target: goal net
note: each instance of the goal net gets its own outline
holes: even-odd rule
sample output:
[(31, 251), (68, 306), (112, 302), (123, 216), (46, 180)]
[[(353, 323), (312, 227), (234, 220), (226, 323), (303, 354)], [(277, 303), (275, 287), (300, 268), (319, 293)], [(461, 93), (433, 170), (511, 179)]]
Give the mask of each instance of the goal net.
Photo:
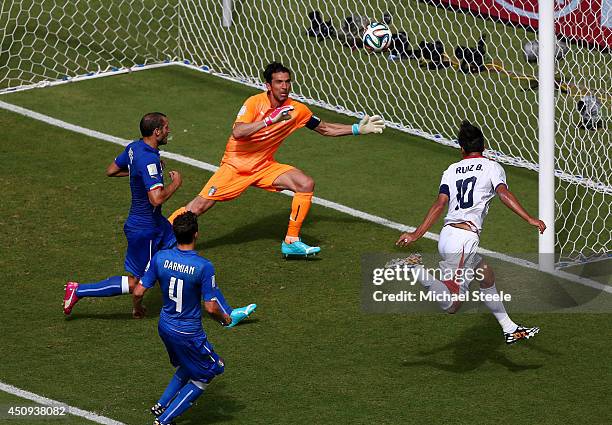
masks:
[(8, 0), (0, 2), (0, 92), (7, 89), (15, 89), (35, 84), (45, 85), (52, 81), (65, 80), (76, 76), (177, 59), (178, 50), (178, 5), (160, 1), (125, 0), (115, 1), (91, 0), (75, 0), (67, 2), (55, 0)]
[[(88, 73), (166, 61), (180, 61), (248, 85), (261, 87), (261, 71), (271, 60), (281, 61), (295, 72), (294, 93), (301, 100), (353, 116), (374, 112), (382, 114), (391, 127), (453, 147), (458, 123), (465, 118), (483, 127), (488, 143), (487, 155), (505, 164), (538, 170), (538, 127), (537, 0), (406, 0), (402, 1), (288, 0), (278, 4), (267, 1), (179, 0), (175, 2), (123, 0), (111, 2), (77, 0), (70, 3), (16, 0), (2, 3), (0, 13), (2, 47), (0, 58), (9, 65), (0, 69), (0, 90)], [(612, 106), (612, 0), (595, 1), (557, 1), (558, 55), (556, 81), (556, 251), (559, 266), (610, 256), (612, 235), (611, 135), (610, 110)], [(372, 20), (387, 22), (396, 35), (388, 52), (369, 55), (361, 46), (362, 27)]]

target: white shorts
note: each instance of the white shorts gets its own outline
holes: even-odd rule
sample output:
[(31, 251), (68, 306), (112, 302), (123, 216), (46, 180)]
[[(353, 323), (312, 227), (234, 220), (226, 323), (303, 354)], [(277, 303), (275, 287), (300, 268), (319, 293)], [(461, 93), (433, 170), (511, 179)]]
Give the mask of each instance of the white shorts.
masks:
[(469, 284), (477, 274), (476, 267), (480, 262), (482, 258), (476, 252), (479, 246), (479, 236), (477, 233), (447, 225), (441, 230), (438, 246), (439, 253), (443, 261), (439, 262), (442, 280), (449, 288), (455, 288), (455, 292), (459, 292), (463, 293), (467, 291)]

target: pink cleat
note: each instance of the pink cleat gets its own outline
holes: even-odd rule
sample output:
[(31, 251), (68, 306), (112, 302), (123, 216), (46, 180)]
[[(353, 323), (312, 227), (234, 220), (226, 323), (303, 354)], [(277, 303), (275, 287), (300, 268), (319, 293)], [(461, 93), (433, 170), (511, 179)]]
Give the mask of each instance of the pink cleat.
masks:
[(65, 286), (65, 292), (63, 310), (65, 315), (70, 315), (74, 305), (78, 302), (79, 298), (76, 294), (76, 292), (79, 286), (78, 282), (68, 282)]

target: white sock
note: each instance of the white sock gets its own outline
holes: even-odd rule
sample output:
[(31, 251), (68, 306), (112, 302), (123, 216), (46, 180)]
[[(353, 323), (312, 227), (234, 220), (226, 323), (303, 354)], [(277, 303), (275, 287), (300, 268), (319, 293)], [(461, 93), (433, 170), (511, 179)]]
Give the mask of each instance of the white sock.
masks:
[[(451, 307), (452, 303), (448, 298), (452, 294), (446, 285), (445, 285), (430, 274), (424, 266), (418, 266), (414, 269), (415, 277), (417, 280), (428, 292), (433, 294), (441, 308), (446, 311), (447, 309)], [(438, 299), (438, 297), (444, 297), (446, 299)], [(447, 295), (441, 295), (446, 293)]]
[[(433, 294), (441, 308), (445, 311), (450, 308), (453, 304), (451, 300), (452, 293), (445, 284), (438, 280), (434, 280), (429, 283), (429, 292)], [(442, 297), (444, 298), (437, 298)]]
[[(505, 308), (501, 300), (497, 300), (493, 301), (486, 300), (482, 302), (489, 308), (489, 309), (495, 317), (499, 323), (502, 328), (504, 333), (510, 333), (514, 331), (517, 327), (516, 323), (512, 321), (507, 313)], [(480, 288), (480, 293), (487, 295), (494, 295), (499, 296), (498, 292), (494, 283), (494, 285), (486, 289)]]
[(129, 294), (129, 281), (128, 276), (121, 276), (122, 278), (121, 284), (122, 294)]
[(437, 281), (428, 271), (424, 266), (420, 265), (414, 268), (414, 274), (416, 279), (420, 282), (423, 287), (428, 288), (432, 285), (431, 284)]

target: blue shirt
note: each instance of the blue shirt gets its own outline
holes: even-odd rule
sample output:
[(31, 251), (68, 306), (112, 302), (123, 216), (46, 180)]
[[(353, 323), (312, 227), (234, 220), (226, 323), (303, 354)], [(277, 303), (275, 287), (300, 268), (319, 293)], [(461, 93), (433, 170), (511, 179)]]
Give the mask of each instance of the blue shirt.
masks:
[(141, 281), (145, 288), (152, 288), (157, 280), (159, 281), (163, 299), (163, 305), (160, 315), (160, 325), (170, 330), (181, 333), (190, 334), (202, 331), (202, 312), (201, 301), (211, 301), (216, 298), (217, 289), (214, 273), (214, 267), (210, 261), (200, 256), (197, 252), (192, 250), (184, 251), (176, 247), (171, 249), (159, 251), (153, 256), (149, 267)]
[(163, 188), (164, 184), (159, 150), (151, 147), (145, 143), (141, 138), (130, 143), (120, 155), (115, 160), (115, 164), (120, 168), (129, 170), (130, 185), (132, 198), (131, 205), (127, 221), (128, 225), (140, 227), (158, 227), (163, 218), (161, 210), (161, 206), (155, 207), (150, 203), (148, 196), (149, 191)]

